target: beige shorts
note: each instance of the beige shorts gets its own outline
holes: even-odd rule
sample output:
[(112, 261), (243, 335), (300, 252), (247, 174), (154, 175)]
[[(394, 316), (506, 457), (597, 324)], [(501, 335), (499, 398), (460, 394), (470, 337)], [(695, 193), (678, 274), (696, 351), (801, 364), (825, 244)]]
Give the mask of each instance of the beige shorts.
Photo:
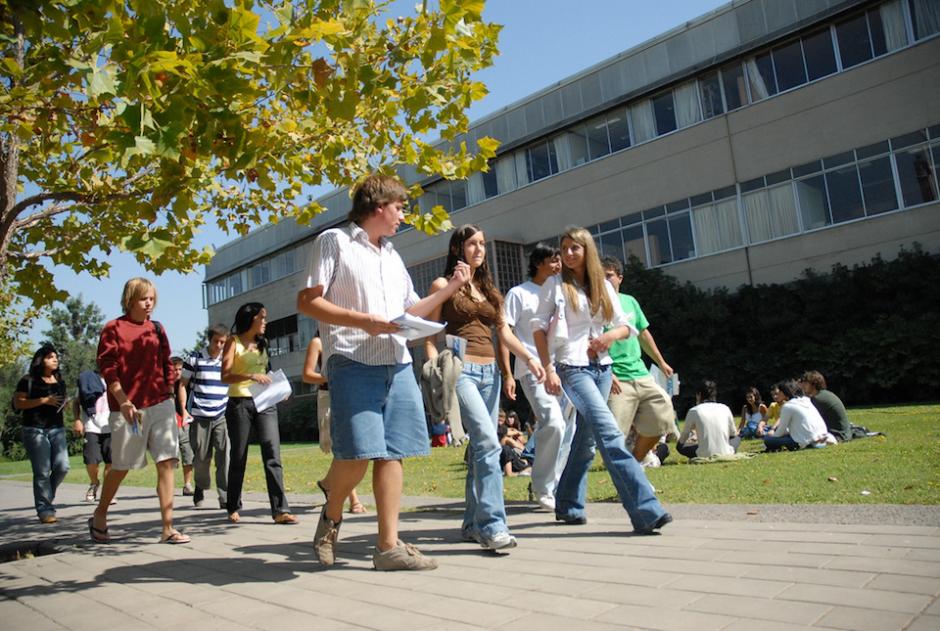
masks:
[(139, 409), (141, 420), (138, 425), (139, 433), (133, 433), (131, 424), (126, 421), (120, 412), (111, 412), (109, 418), (112, 431), (112, 467), (117, 470), (143, 469), (147, 466), (146, 454), (148, 450), (155, 463), (179, 459), (178, 427), (176, 420), (175, 406), (172, 398), (147, 408)]
[(671, 399), (665, 391), (657, 385), (652, 377), (645, 377), (630, 381), (620, 381), (621, 392), (616, 395), (611, 393), (608, 402), (609, 407), (624, 435), (628, 435), (633, 424), (641, 437), (659, 437), (670, 432), (674, 426), (675, 414)]
[(317, 405), (317, 414), (319, 437), (319, 448), (325, 453), (330, 454), (332, 449), (330, 430), (331, 415), (330, 412), (330, 394), (328, 390), (318, 390)]

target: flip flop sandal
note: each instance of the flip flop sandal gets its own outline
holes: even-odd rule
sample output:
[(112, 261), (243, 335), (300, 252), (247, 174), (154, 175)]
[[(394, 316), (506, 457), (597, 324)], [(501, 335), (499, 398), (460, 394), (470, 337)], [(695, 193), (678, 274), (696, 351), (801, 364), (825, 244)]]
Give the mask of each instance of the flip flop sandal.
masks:
[(363, 514), (367, 512), (365, 507), (361, 502), (357, 502), (351, 506), (349, 512), (353, 514)]
[(274, 523), (282, 525), (294, 525), (299, 523), (299, 519), (295, 516), (289, 513), (281, 513), (274, 517)]
[(103, 529), (99, 529), (94, 526), (94, 518), (90, 517), (87, 522), (88, 524), (90, 537), (93, 543), (110, 543), (111, 539), (108, 533), (108, 528)]
[(188, 536), (183, 534), (178, 531), (173, 531), (168, 537), (160, 539), (160, 543), (170, 544), (172, 545), (187, 544), (191, 542), (191, 538)]

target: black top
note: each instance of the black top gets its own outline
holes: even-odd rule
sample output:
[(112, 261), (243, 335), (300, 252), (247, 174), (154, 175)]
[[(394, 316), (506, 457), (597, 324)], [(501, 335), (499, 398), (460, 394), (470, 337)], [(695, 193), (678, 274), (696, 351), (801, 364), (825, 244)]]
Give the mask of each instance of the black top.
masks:
[[(51, 429), (63, 426), (63, 409), (58, 409), (53, 405), (43, 405), (29, 409), (22, 410), (23, 426)], [(66, 396), (66, 385), (62, 382), (49, 384), (40, 379), (23, 377), (17, 385), (16, 392), (26, 393), (28, 399), (39, 399), (51, 395), (60, 395), (64, 400)]]

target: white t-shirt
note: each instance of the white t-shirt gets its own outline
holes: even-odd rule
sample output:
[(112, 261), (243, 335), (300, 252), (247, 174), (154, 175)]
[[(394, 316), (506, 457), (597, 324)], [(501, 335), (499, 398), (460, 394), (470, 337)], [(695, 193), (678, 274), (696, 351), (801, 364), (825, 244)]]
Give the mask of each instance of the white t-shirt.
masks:
[(784, 436), (789, 434), (794, 441), (803, 448), (826, 437), (828, 433), (827, 426), (816, 408), (808, 397), (796, 397), (786, 401), (781, 408), (779, 421), (774, 432), (774, 436)]
[[(529, 353), (538, 359), (538, 353), (534, 341), (531, 322), (539, 303), (539, 285), (530, 280), (512, 288), (507, 292), (504, 302), (504, 318), (507, 324), (513, 328), (514, 333)], [(514, 370), (514, 378), (519, 379), (530, 373), (527, 362), (517, 358)]]
[(729, 407), (723, 404), (715, 402), (705, 402), (691, 408), (687, 414), (683, 430), (678, 440), (679, 443), (685, 443), (692, 430), (696, 433), (698, 446), (696, 452), (696, 457), (703, 458), (708, 458), (714, 455), (729, 455), (734, 453), (734, 448), (730, 445), (729, 438), (737, 434), (733, 415)]

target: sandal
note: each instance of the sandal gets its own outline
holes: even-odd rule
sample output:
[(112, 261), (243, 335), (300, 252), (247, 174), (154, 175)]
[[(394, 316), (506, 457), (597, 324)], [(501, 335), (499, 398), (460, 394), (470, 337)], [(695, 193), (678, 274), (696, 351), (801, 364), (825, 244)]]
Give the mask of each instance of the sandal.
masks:
[(101, 529), (94, 527), (94, 517), (90, 517), (88, 520), (89, 534), (93, 543), (110, 543), (111, 539), (108, 533), (108, 528)]
[(239, 513), (237, 512), (233, 512), (228, 514), (228, 521), (233, 524), (235, 524), (239, 523), (240, 519)]
[(276, 524), (285, 525), (292, 525), (299, 524), (299, 519), (295, 516), (289, 513), (285, 512), (284, 513), (280, 513), (275, 517), (273, 519)]
[(324, 485), (322, 480), (317, 480), (316, 484), (324, 495), (326, 500), (328, 501), (329, 495), (329, 491)]
[(188, 536), (183, 534), (178, 531), (174, 530), (165, 538), (160, 538), (160, 543), (170, 544), (172, 545), (187, 544), (191, 542), (191, 538)]
[(366, 508), (364, 506), (361, 502), (356, 502), (350, 507), (349, 512), (353, 514), (363, 514), (367, 512)]

